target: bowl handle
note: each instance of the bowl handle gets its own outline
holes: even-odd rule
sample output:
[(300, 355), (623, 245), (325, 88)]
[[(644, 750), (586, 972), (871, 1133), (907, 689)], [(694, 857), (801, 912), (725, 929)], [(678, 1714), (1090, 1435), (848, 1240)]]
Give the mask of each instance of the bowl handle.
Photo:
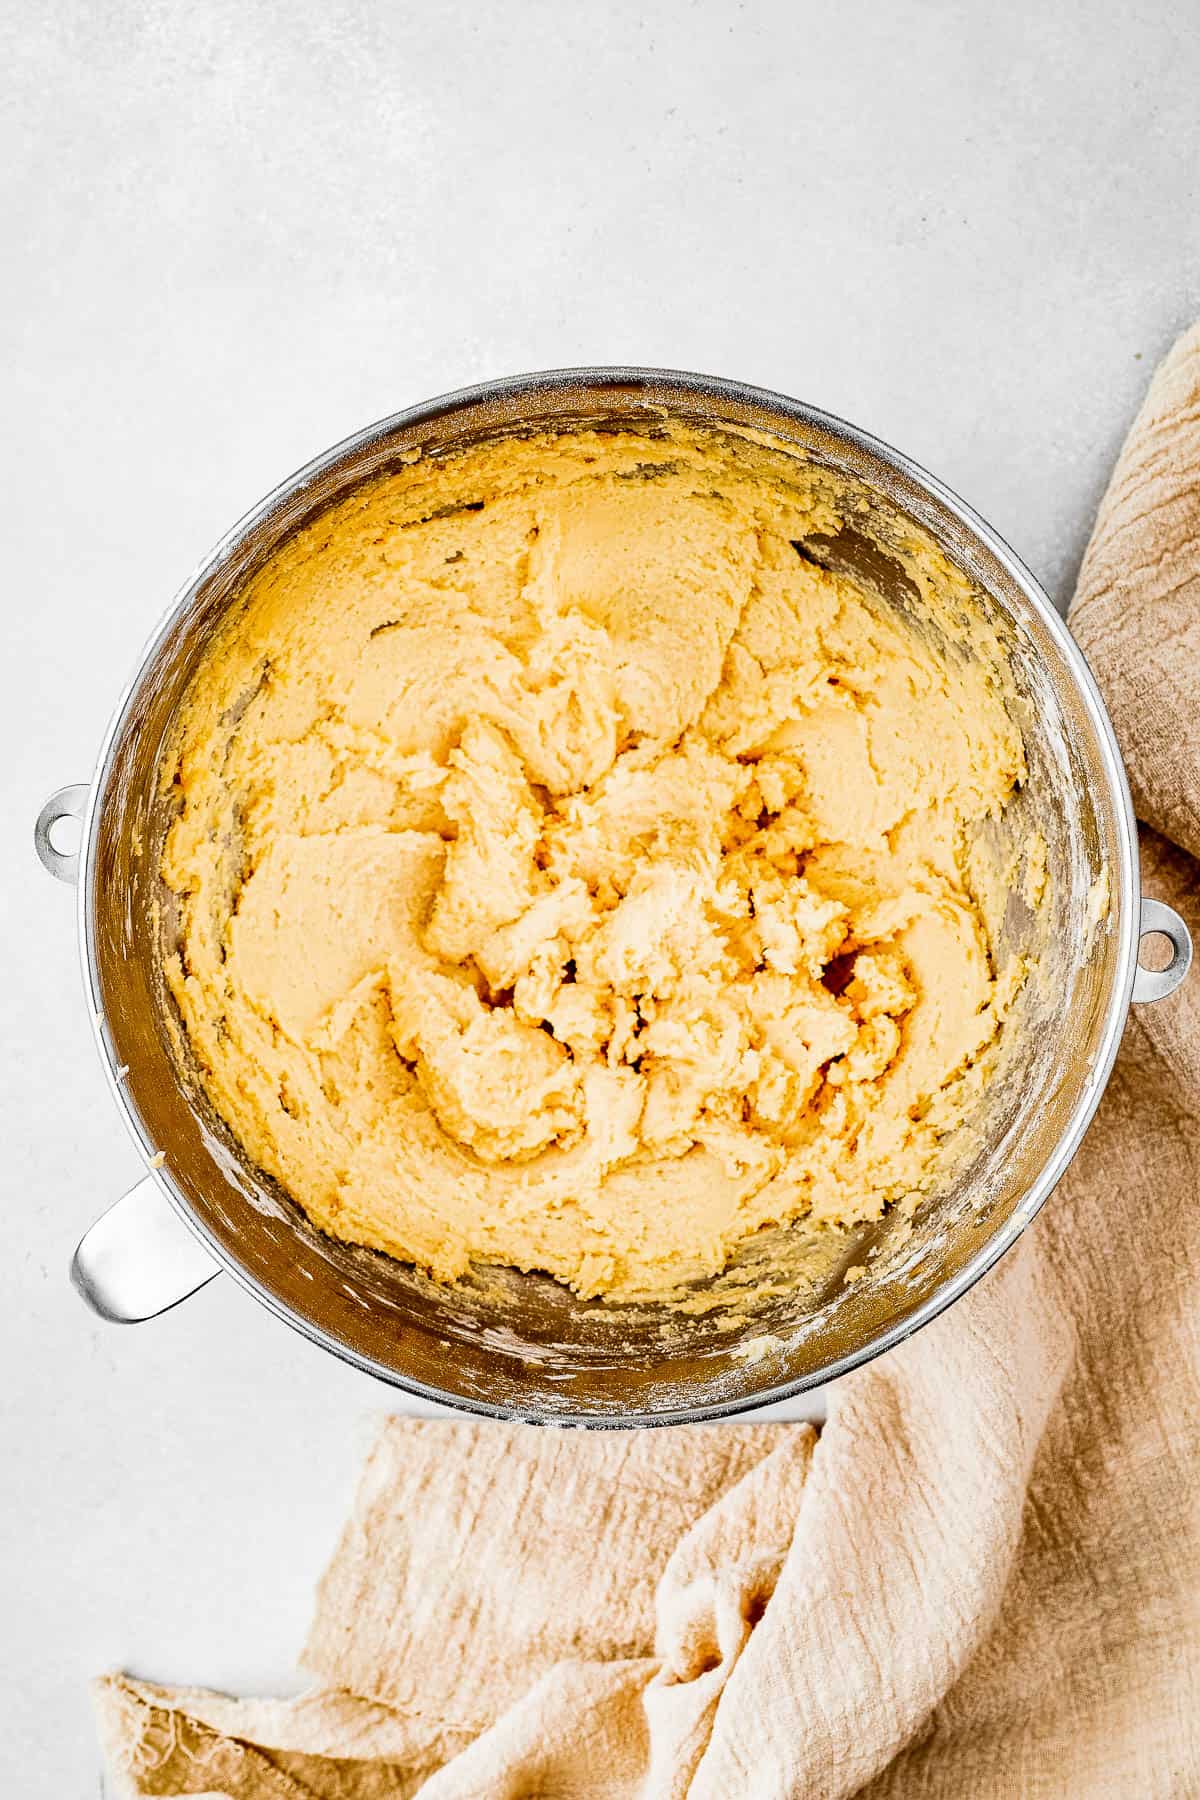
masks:
[(74, 1286), (94, 1311), (107, 1320), (130, 1324), (154, 1317), (190, 1296), (220, 1272), (220, 1266), (190, 1228), (186, 1225), (152, 1175), (148, 1175), (98, 1219), (81, 1240), (72, 1259), (70, 1274)]
[(83, 819), (90, 789), (85, 785), (72, 785), (60, 789), (47, 800), (36, 820), (34, 830), (35, 849), (44, 868), (58, 879), (73, 885), (78, 883), (79, 851), (61, 852), (53, 843), (50, 835), (54, 825), (64, 818)]
[(1187, 925), (1177, 912), (1159, 900), (1143, 897), (1141, 901), (1140, 939), (1152, 933), (1165, 936), (1171, 944), (1172, 956), (1166, 967), (1160, 970), (1151, 970), (1138, 965), (1135, 974), (1132, 995), (1133, 1003), (1153, 1002), (1165, 998), (1177, 988), (1188, 973), (1192, 958), (1192, 942)]

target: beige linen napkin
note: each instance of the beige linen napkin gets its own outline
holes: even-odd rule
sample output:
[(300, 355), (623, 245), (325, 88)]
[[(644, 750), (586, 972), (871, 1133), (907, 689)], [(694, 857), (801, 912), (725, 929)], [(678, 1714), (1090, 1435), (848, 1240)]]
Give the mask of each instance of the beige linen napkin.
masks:
[[(819, 1443), (809, 1426), (730, 1425), (624, 1435), (569, 1433), (490, 1424), (390, 1421), (367, 1464), (353, 1514), (322, 1585), (304, 1662), (317, 1686), (301, 1700), (245, 1702), (110, 1676), (95, 1686), (101, 1734), (114, 1775), (130, 1795), (232, 1795), (237, 1800), (454, 1800), (834, 1797), (1181, 1796), (1200, 1790), (1200, 978), (1167, 1001), (1134, 1013), (1101, 1110), (1061, 1187), (1002, 1266), (918, 1337), (838, 1387)], [(1144, 884), (1200, 925), (1200, 624), (1200, 326), (1160, 367), (1112, 478), (1081, 573), (1072, 623), (1105, 691), (1127, 759), (1143, 832)]]

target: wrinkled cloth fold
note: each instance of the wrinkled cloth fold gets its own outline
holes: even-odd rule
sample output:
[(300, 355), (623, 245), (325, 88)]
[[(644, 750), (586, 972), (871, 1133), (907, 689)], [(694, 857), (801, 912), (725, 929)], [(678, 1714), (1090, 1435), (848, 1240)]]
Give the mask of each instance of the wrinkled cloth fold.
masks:
[[(628, 1435), (393, 1419), (384, 1426), (320, 1594), (303, 1662), (316, 1685), (296, 1701), (242, 1701), (110, 1675), (94, 1685), (101, 1738), (120, 1793), (269, 1800), (502, 1800), (537, 1795), (583, 1800), (984, 1797), (1200, 1795), (1200, 979), (1133, 1014), (1098, 1116), (1050, 1203), (997, 1270), (916, 1338), (833, 1389), (827, 1426), (732, 1424)], [(1142, 831), (1143, 891), (1169, 901), (1200, 935), (1200, 326), (1163, 361), (1121, 454), (1084, 560), (1070, 622), (1104, 692), (1123, 748)]]

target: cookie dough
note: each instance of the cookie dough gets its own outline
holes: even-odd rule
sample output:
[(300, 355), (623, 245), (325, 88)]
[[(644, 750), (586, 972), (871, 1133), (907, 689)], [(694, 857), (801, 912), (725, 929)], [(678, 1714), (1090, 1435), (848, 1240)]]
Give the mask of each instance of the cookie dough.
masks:
[(914, 590), (942, 625), (926, 631), (808, 554), (808, 540), (837, 526), (816, 474), (784, 477), (750, 445), (667, 426), (660, 433), (507, 440), (450, 458), (416, 460), (321, 518), (260, 571), (196, 677), (164, 775), (179, 801), (161, 865), (179, 920), (167, 974), (191, 1055), (215, 1107), (254, 1161), (283, 1185), (322, 1230), (455, 1278), (474, 1262), (548, 1271), (585, 1296), (670, 1298), (723, 1267), (750, 1234), (797, 1219), (849, 1225), (916, 1202), (980, 1080), (1023, 971), (998, 966), (969, 868), (976, 827), (1001, 811), (1025, 767), (996, 661), (967, 644), (965, 584), (935, 553), (913, 559)]

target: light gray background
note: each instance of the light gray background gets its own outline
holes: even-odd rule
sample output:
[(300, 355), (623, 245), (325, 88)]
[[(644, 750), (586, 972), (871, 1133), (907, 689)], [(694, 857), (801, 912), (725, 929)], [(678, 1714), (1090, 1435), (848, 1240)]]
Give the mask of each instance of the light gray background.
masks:
[(109, 711), (156, 616), (204, 550), (249, 503), (310, 454), (370, 419), (451, 386), (530, 367), (624, 360), (727, 373), (805, 397), (894, 441), (970, 498), (1065, 600), (1107, 471), (1155, 359), (1199, 307), (1200, 34), (1188, 5), (1009, 0), (1009, 4), (525, 4), (221, 3), (33, 7), (8, 3), (1, 46), (5, 362), (2, 772), (4, 1256), (0, 1259), (0, 1341), (5, 1371), (0, 1477), (1, 1788), (26, 1800), (68, 1800), (97, 1791), (85, 1678), (108, 1666), (251, 1691), (283, 1689), (373, 1420), (389, 1395), (289, 1334), (224, 1279), (160, 1322), (126, 1330), (94, 1323), (66, 1285), (74, 1238), (140, 1172), (95, 1060), (75, 962), (72, 897), (34, 864), (29, 826), (51, 788), (87, 777)]

